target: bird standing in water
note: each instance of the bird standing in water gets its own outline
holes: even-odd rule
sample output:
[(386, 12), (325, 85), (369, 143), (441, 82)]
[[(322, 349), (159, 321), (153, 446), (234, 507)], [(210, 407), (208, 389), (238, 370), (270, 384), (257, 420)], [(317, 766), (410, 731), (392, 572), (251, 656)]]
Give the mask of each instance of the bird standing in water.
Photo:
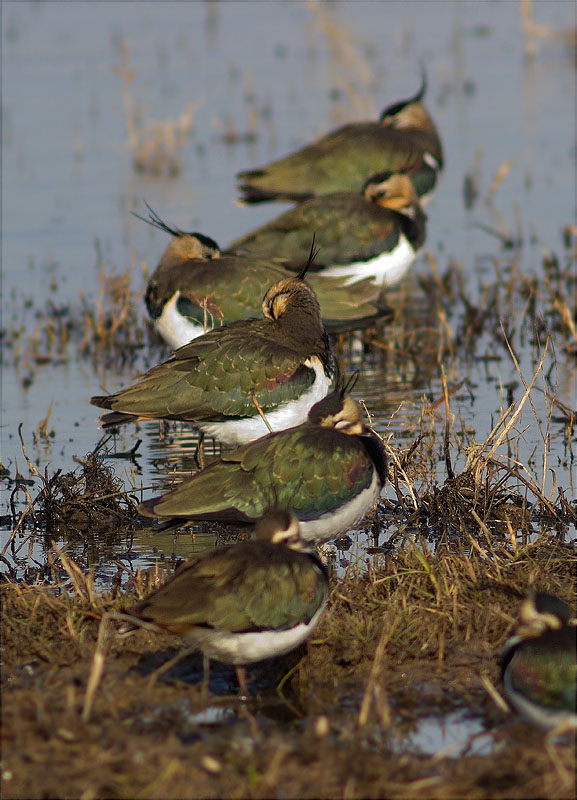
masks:
[(349, 395), (345, 384), (339, 387), (312, 408), (307, 422), (284, 431), (272, 433), (221, 457), (165, 495), (142, 502), (137, 509), (142, 515), (173, 524), (181, 520), (200, 520), (239, 524), (254, 522), (273, 507), (291, 510), (299, 521), (301, 538), (317, 545), (347, 531), (374, 506), (386, 478), (386, 459), (382, 443), (378, 436), (365, 428), (359, 404)]
[(300, 150), (260, 168), (239, 173), (241, 200), (249, 205), (274, 200), (299, 202), (312, 197), (340, 192), (359, 193), (368, 177), (385, 171), (408, 174), (412, 181), (423, 206), (434, 190), (443, 164), (443, 151), (437, 128), (422, 103), (426, 88), (426, 80), (423, 72), (421, 88), (413, 97), (395, 103), (385, 108), (378, 121), (356, 122), (341, 127)]
[(111, 395), (91, 397), (92, 404), (112, 411), (99, 418), (104, 428), (140, 419), (180, 420), (192, 423), (203, 432), (226, 444), (241, 445), (256, 439), (272, 430), (281, 430), (303, 422), (312, 406), (328, 394), (334, 372), (334, 360), (327, 335), (321, 322), (319, 305), (315, 293), (299, 275), (276, 282), (267, 292), (262, 303), (263, 318), (237, 321), (211, 331), (177, 350), (168, 360), (146, 372), (134, 385)]

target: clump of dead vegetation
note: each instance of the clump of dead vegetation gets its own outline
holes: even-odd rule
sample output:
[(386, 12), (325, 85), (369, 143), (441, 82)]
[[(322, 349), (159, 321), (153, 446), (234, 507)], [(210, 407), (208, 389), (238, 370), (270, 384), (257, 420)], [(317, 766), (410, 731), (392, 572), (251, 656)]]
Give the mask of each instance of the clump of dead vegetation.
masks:
[[(396, 501), (383, 501), (383, 518), (394, 516), (400, 530), (422, 533), (431, 541), (447, 545), (456, 541), (469, 541), (473, 547), (479, 547), (479, 541), (505, 543), (516, 553), (518, 539), (525, 542), (539, 530), (551, 529), (562, 538), (577, 521), (577, 507), (567, 499), (563, 487), (554, 486), (554, 495), (548, 497), (530, 469), (516, 458), (503, 456), (498, 450), (505, 443), (511, 448), (509, 437), (513, 429), (512, 440), (518, 435), (514, 426), (530, 393), (532, 383), (520, 402), (512, 404), (504, 413), (484, 443), (476, 443), (473, 438), (468, 444), (459, 443), (467, 455), (463, 470), (456, 474), (451, 459), (451, 440), (448, 423), (440, 443), (441, 452), (434, 448), (419, 466), (412, 465), (422, 453), (427, 434), (421, 434), (406, 451), (391, 447), (390, 440), (384, 443), (390, 459), (390, 480), (397, 497)], [(444, 460), (447, 478), (440, 487), (432, 477), (431, 466), (441, 455)]]
[[(126, 489), (123, 481), (102, 458), (107, 440), (102, 440), (94, 450), (82, 459), (76, 458), (79, 467), (65, 474), (60, 469), (50, 474), (47, 467), (42, 474), (29, 459), (19, 430), (23, 453), (32, 479), (27, 480), (18, 475), (15, 479), (9, 502), (12, 532), (3, 548), (1, 559), (14, 577), (17, 573), (16, 566), (21, 566), (26, 559), (21, 553), (25, 545), (40, 539), (49, 549), (54, 540), (64, 539), (68, 543), (83, 546), (89, 563), (96, 561), (99, 554), (120, 541), (132, 537), (138, 518), (135, 508), (140, 499)], [(54, 556), (50, 555), (43, 565), (33, 559), (39, 569), (25, 572), (27, 579), (31, 575), (51, 582), (55, 579)], [(36, 484), (37, 491), (33, 496), (31, 487)], [(24, 495), (24, 509), (19, 510), (22, 505), (22, 495)]]
[(23, 301), (24, 318), (19, 326), (2, 330), (3, 356), (4, 363), (8, 358), (24, 375), (22, 380), (25, 387), (33, 384), (35, 371), (43, 366), (72, 358), (90, 361), (95, 366), (108, 369), (132, 368), (135, 372), (157, 362), (165, 350), (145, 316), (142, 300), (143, 292), (134, 292), (132, 285), (133, 266), (120, 273), (108, 270), (101, 260), (98, 272), (98, 289), (93, 301), (81, 292), (78, 305), (58, 305), (50, 300), (44, 309), (35, 309), (30, 301)]
[[(60, 563), (68, 582), (50, 586), (3, 583), (4, 679), (3, 725), (6, 739), (3, 756), (4, 796), (39, 796), (39, 772), (43, 797), (146, 795), (167, 797), (242, 796), (341, 796), (348, 785), (348, 797), (386, 796), (392, 789), (398, 797), (572, 797), (575, 753), (571, 742), (543, 743), (542, 735), (514, 722), (500, 703), (496, 658), (516, 616), (519, 599), (532, 584), (574, 603), (575, 552), (569, 545), (543, 537), (511, 554), (498, 545), (479, 550), (433, 552), (422, 538), (411, 542), (402, 550), (377, 559), (362, 575), (352, 566), (342, 581), (333, 579), (329, 605), (306, 655), (298, 664), (286, 663), (279, 695), (273, 685), (257, 689), (247, 705), (231, 697), (211, 699), (213, 711), (222, 711), (222, 723), (207, 728), (195, 715), (207, 706), (197, 659), (189, 670), (165, 672), (164, 665), (178, 646), (178, 639), (141, 630), (127, 639), (119, 637), (113, 615), (131, 605), (138, 590), (121, 598), (94, 592), (92, 579), (61, 553)], [(414, 751), (411, 738), (422, 715), (451, 713), (456, 709), (482, 719), (493, 747), (481, 755), (473, 747), (454, 759), (449, 751), (429, 756)], [(235, 694), (233, 674), (220, 673), (221, 692)], [(33, 747), (34, 770), (25, 756)]]
[(189, 103), (182, 114), (174, 120), (153, 120), (143, 123), (143, 111), (135, 101), (133, 93), (133, 84), (137, 73), (131, 65), (130, 50), (126, 40), (121, 41), (121, 63), (116, 69), (122, 80), (125, 118), (133, 169), (138, 173), (167, 178), (179, 176), (182, 170), (182, 152), (189, 138), (194, 117), (200, 103)]

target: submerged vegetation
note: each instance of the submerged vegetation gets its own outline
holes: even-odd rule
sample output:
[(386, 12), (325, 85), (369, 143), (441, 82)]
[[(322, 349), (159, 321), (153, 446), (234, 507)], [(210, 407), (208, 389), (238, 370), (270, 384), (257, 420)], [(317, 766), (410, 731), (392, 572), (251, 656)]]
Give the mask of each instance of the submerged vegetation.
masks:
[[(136, 575), (121, 599), (94, 591), (93, 581), (64, 556), (60, 558), (65, 580), (48, 585), (7, 582), (2, 586), (4, 621), (4, 731), (4, 796), (37, 796), (38, 785), (28, 765), (33, 750), (35, 769), (43, 771), (42, 796), (270, 797), (280, 791), (291, 796), (507, 797), (574, 796), (574, 745), (570, 742), (543, 743), (542, 736), (508, 717), (496, 689), (498, 675), (495, 660), (515, 616), (519, 596), (532, 581), (573, 603), (574, 549), (557, 538), (541, 537), (513, 553), (499, 546), (432, 550), (419, 537), (360, 572), (351, 566), (342, 579), (333, 579), (329, 607), (306, 653), (256, 666), (248, 672), (255, 696), (245, 705), (234, 698), (233, 668), (213, 663), (209, 677), (212, 699), (208, 701), (203, 689), (202, 662), (198, 656), (179, 662), (176, 639), (138, 631), (127, 639), (119, 638), (113, 612), (128, 607), (147, 592), (154, 576)], [(453, 744), (433, 753), (417, 743), (423, 718), (443, 732), (444, 718), (460, 718), (463, 732)], [(484, 732), (466, 734), (467, 720), (483, 720)]]
[[(388, 484), (374, 511), (355, 531), (324, 550), (330, 575), (330, 601), (311, 640), (292, 655), (249, 667), (250, 699), (239, 699), (233, 667), (213, 662), (206, 673), (201, 654), (185, 655), (180, 639), (141, 628), (127, 632), (122, 614), (175, 572), (180, 559), (157, 553), (150, 530), (135, 510), (146, 488), (139, 484), (140, 436), (153, 439), (152, 456), (167, 486), (197, 467), (186, 426), (162, 423), (122, 438), (105, 437), (68, 472), (33, 456), (26, 434), (19, 431), (26, 477), (15, 464), (0, 465), (2, 528), (10, 532), (2, 548), (2, 797), (83, 798), (319, 797), (478, 798), (575, 797), (575, 737), (544, 736), (510, 712), (500, 692), (498, 659), (528, 588), (551, 592), (575, 608), (577, 506), (574, 487), (576, 410), (557, 398), (559, 375), (574, 375), (577, 352), (577, 227), (566, 225), (555, 252), (542, 253), (515, 216), (513, 225), (483, 229), (498, 251), (466, 264), (429, 251), (408, 282), (386, 296), (396, 315), (384, 326), (335, 339), (341, 371), (362, 370), (356, 396), (366, 399), (368, 418), (378, 396), (380, 418), (371, 420), (389, 455)], [(169, 354), (145, 316), (143, 293), (148, 267), (115, 270), (97, 246), (97, 289), (64, 306), (54, 279), (52, 300), (38, 302), (26, 283), (11, 296), (11, 318), (2, 321), (0, 358), (29, 393), (42, 369), (74, 362), (88, 365), (95, 390), (111, 375), (127, 383)], [(171, 182), (182, 172), (198, 103), (183, 105), (173, 120), (146, 123), (147, 108), (139, 103), (127, 43), (122, 41), (118, 61), (132, 171)], [(378, 113), (371, 90), (381, 80), (372, 56), (351, 45), (351, 31), (334, 23), (329, 4), (314, 3), (305, 39), (320, 36), (328, 52), (334, 123)], [(214, 120), (215, 138), (229, 147), (254, 142), (264, 130), (274, 142), (276, 125), (269, 100), (258, 97), (248, 73), (244, 78), (246, 124), (225, 116)], [(520, 2), (528, 59), (559, 33), (535, 22), (529, 0)], [(489, 435), (474, 424), (480, 383), (495, 387)], [(195, 526), (191, 538), (207, 530), (218, 545), (250, 534), (216, 524)], [(50, 408), (32, 435), (34, 449), (55, 438)], [(463, 185), (467, 210), (481, 200), (475, 164)], [(504, 161), (483, 201), (488, 207), (512, 164)], [(155, 565), (134, 567), (146, 549)], [(208, 16), (219, 14), (218, 4), (210, 4)]]
[[(495, 280), (480, 287), (480, 302), (473, 306), (455, 264), (441, 275), (431, 259), (432, 277), (416, 301), (399, 294), (398, 316), (385, 331), (363, 334), (363, 364), (377, 359), (400, 371), (399, 380), (439, 374), (438, 393), (402, 405), (394, 415), (395, 424), (381, 432), (389, 458), (389, 490), (365, 525), (358, 553), (343, 538), (338, 567), (333, 561), (329, 605), (307, 650), (248, 669), (253, 699), (238, 702), (233, 668), (214, 663), (205, 678), (199, 654), (184, 659), (177, 639), (140, 630), (125, 638), (116, 619), (175, 568), (159, 561), (152, 570), (133, 569), (114, 553), (131, 550), (133, 536), (143, 525), (135, 510), (140, 494), (117, 479), (106, 456), (121, 456), (133, 463), (137, 452), (110, 452), (111, 440), (103, 441), (68, 474), (39, 472), (24, 451), (31, 479), (5, 472), (4, 480), (12, 483), (11, 522), (14, 531), (1, 556), (8, 570), (2, 587), (4, 623), (4, 797), (37, 796), (39, 783), (27, 766), (33, 749), (44, 797), (160, 796), (165, 797), (241, 796), (266, 798), (281, 791), (290, 796), (507, 797), (574, 796), (574, 743), (567, 739), (550, 741), (515, 720), (499, 693), (497, 660), (526, 589), (535, 586), (574, 604), (575, 549), (571, 539), (577, 519), (572, 493), (548, 479), (547, 442), (552, 429), (564, 431), (566, 461), (573, 464), (574, 412), (555, 401), (552, 376), (557, 359), (573, 359), (576, 340), (570, 298), (574, 288), (574, 231), (563, 263), (548, 257), (543, 281), (520, 274), (517, 264), (495, 264)], [(128, 292), (103, 290), (114, 305), (83, 316), (94, 337), (86, 337), (73, 315), (52, 317), (58, 328), (45, 354), (60, 358), (79, 351), (102, 365), (122, 350), (122, 332), (129, 319), (133, 343), (149, 335)], [(511, 359), (517, 383), (502, 387), (502, 412), (484, 443), (451, 409), (462, 392), (474, 395), (469, 365)], [(518, 454), (522, 410), (529, 411), (543, 441), (543, 455), (523, 464)], [(533, 376), (523, 375), (516, 353), (531, 347)], [(424, 744), (423, 725), (448, 738), (445, 746)], [(349, 339), (340, 338), (341, 362), (360, 359)], [(532, 400), (535, 392), (546, 393), (548, 416), (540, 420)], [(16, 360), (32, 345), (15, 334), (8, 337)], [(45, 563), (22, 555), (36, 540), (44, 543)], [(123, 364), (141, 357), (130, 347)], [(120, 311), (124, 322), (109, 336)], [(221, 540), (232, 533), (213, 525)], [(515, 320), (505, 331), (498, 319)]]

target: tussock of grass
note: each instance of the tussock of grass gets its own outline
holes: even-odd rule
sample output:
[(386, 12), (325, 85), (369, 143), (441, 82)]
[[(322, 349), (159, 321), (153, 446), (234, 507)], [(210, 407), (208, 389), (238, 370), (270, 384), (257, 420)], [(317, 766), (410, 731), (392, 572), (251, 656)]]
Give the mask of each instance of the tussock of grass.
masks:
[[(286, 706), (274, 700), (268, 717), (266, 696), (258, 693), (232, 726), (221, 727), (221, 734), (206, 738), (191, 715), (205, 706), (198, 673), (193, 685), (169, 674), (152, 681), (154, 671), (179, 647), (176, 639), (140, 631), (128, 639), (120, 638), (112, 625), (99, 639), (104, 613), (129, 608), (134, 596), (89, 595), (80, 584), (70, 596), (59, 587), (27, 586), (7, 581), (2, 587), (4, 679), (10, 678), (10, 689), (5, 685), (2, 714), (6, 740), (3, 768), (12, 774), (9, 796), (37, 796), (38, 786), (30, 783), (25, 754), (33, 748), (37, 765), (46, 765), (43, 797), (94, 796), (135, 796), (150, 791), (161, 797), (251, 796), (264, 798), (281, 792), (294, 797), (505, 797), (573, 796), (574, 753), (571, 743), (543, 744), (542, 735), (509, 721), (484, 689), (484, 679), (498, 686), (496, 659), (516, 614), (520, 595), (533, 583), (574, 603), (575, 553), (569, 546), (543, 538), (512, 555), (497, 547), (490, 551), (430, 552), (426, 544), (416, 542), (378, 562), (362, 577), (352, 569), (343, 581), (333, 582), (328, 609), (302, 663), (283, 688)], [(464, 708), (485, 720), (486, 729), (496, 743), (490, 754), (422, 756), (411, 749), (411, 734), (423, 714), (441, 714)], [(311, 720), (323, 716), (323, 725), (294, 726), (289, 721), (301, 708)], [(279, 712), (288, 717), (281, 728), (276, 722)], [(92, 680), (89, 714), (86, 703)]]
[[(47, 470), (41, 475), (28, 458), (22, 442), (23, 451), (31, 472), (41, 481), (41, 487), (33, 499), (27, 489), (28, 504), (18, 521), (18, 529), (23, 531), (29, 528), (46, 536), (54, 536), (64, 531), (67, 539), (101, 537), (105, 538), (119, 528), (129, 526), (136, 518), (136, 506), (140, 500), (125, 490), (122, 480), (116, 476), (113, 469), (103, 461), (99, 446), (83, 459), (77, 459), (79, 467), (67, 473), (58, 470), (50, 476)], [(18, 491), (19, 483), (13, 494)]]
[(387, 643), (387, 656), (402, 661), (427, 657), (442, 662), (455, 647), (480, 648), (483, 653), (493, 652), (502, 644), (515, 616), (518, 601), (532, 585), (558, 595), (574, 605), (574, 579), (577, 557), (571, 545), (542, 537), (535, 542), (518, 549), (514, 556), (507, 548), (490, 543), (472, 549), (467, 545), (434, 552), (424, 538), (411, 541), (397, 553), (377, 558), (369, 570), (360, 576), (354, 569), (334, 587), (331, 596), (331, 613), (326, 616), (319, 630), (324, 646), (330, 650), (337, 662), (347, 667), (371, 658), (382, 630), (394, 624), (394, 633)]

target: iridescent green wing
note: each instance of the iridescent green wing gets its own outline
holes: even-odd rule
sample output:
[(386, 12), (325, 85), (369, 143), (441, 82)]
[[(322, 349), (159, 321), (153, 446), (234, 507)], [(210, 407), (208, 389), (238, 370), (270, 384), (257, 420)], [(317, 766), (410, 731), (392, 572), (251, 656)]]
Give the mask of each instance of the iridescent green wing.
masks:
[(181, 294), (177, 303), (178, 310), (181, 314), (198, 323), (213, 327), (236, 320), (260, 317), (263, 296), (270, 286), (289, 275), (283, 268), (269, 263), (247, 258), (231, 256), (224, 256), (217, 260), (206, 262), (206, 267), (187, 284), (181, 286)]
[[(242, 603), (254, 627), (261, 628), (287, 629), (301, 623), (308, 623), (314, 615), (326, 602), (328, 591), (327, 578), (320, 564), (301, 554), (288, 560), (283, 553), (277, 555), (279, 563), (262, 564), (251, 579), (243, 584), (241, 592), (237, 592), (238, 602)], [(263, 602), (266, 597), (270, 597), (270, 604)]]
[(565, 628), (560, 631), (550, 631), (541, 636), (523, 643), (513, 657), (510, 669), (510, 673), (513, 689), (528, 699), (555, 710), (576, 711), (577, 662), (576, 655), (577, 640), (575, 628)]
[(422, 163), (423, 145), (428, 142), (429, 134), (424, 136), (384, 127), (378, 123), (366, 123), (347, 126), (325, 137), (320, 143), (309, 166), (309, 182), (321, 188), (315, 191), (315, 195), (343, 192), (360, 193), (367, 178), (375, 174), (386, 171), (395, 172), (412, 170)]
[(317, 296), (326, 330), (330, 332), (348, 329), (343, 326), (348, 322), (360, 324), (364, 321), (368, 324), (375, 319), (390, 314), (391, 310), (385, 306), (382, 296), (382, 288), (370, 279), (359, 280), (351, 284), (344, 285), (342, 279), (321, 274), (312, 274), (307, 279)]
[(309, 620), (326, 600), (327, 590), (326, 578), (321, 566), (304, 554), (296, 554), (286, 548), (262, 543), (248, 542), (207, 554), (183, 566), (171, 581), (137, 606), (137, 613), (177, 632), (186, 630), (186, 626), (197, 625), (236, 632), (260, 629), (286, 629)]
[(262, 516), (265, 511), (273, 507), (292, 509), (300, 520), (311, 520), (338, 508), (355, 497), (370, 485), (374, 474), (373, 464), (363, 444), (358, 438), (341, 434), (337, 431), (311, 424), (304, 425), (269, 435), (244, 446), (220, 459), (161, 498), (148, 501), (145, 506), (159, 516), (228, 521), (254, 521)]
[(265, 321), (244, 320), (210, 332), (179, 349), (164, 363), (151, 369), (132, 386), (116, 394), (111, 405), (112, 410), (158, 418), (195, 421), (224, 419), (237, 416), (254, 415), (258, 413), (253, 400), (253, 392), (264, 411), (290, 400), (311, 386), (315, 378), (314, 370), (303, 364), (303, 358), (289, 347), (280, 344), (270, 337)]
[[(374, 473), (373, 464), (360, 438), (342, 434), (335, 430), (312, 425), (294, 429), (293, 435), (282, 439), (271, 455), (271, 469), (268, 478), (274, 485), (280, 507), (293, 509), (299, 520), (313, 520), (327, 512), (334, 511), (353, 499), (371, 484)], [(267, 479), (262, 466), (256, 468), (256, 478), (265, 486)], [(243, 465), (253, 464), (252, 453), (248, 453), (243, 460)]]
[(198, 359), (192, 372), (185, 380), (193, 390), (202, 392), (196, 403), (194, 419), (199, 421), (240, 416), (250, 416), (258, 413), (253, 397), (257, 400), (262, 410), (266, 412), (294, 399), (310, 388), (315, 379), (314, 369), (304, 365), (304, 357), (289, 346), (272, 339), (270, 327), (264, 322), (261, 326), (256, 320), (250, 330), (250, 336), (246, 336), (240, 322), (237, 327), (232, 324), (223, 330), (216, 347), (209, 346), (203, 353), (204, 343), (199, 338)]
[(392, 129), (374, 122), (347, 125), (292, 154), (257, 170), (241, 173), (238, 177), (250, 187), (255, 187), (263, 192), (278, 193), (282, 195), (320, 196), (337, 192), (359, 193), (367, 178), (379, 172), (418, 171), (423, 164), (423, 152), (430, 152), (441, 165), (442, 157), (440, 143), (436, 134), (424, 131), (404, 131)]
[[(244, 565), (231, 564), (230, 573), (234, 578), (220, 584), (220, 589), (214, 592), (204, 610), (206, 623), (216, 628), (237, 631), (272, 628), (278, 630), (290, 628), (309, 621), (326, 599), (327, 590), (326, 579), (322, 570), (313, 560), (302, 554), (296, 554), (285, 548), (260, 543), (260, 547), (247, 548), (243, 555)], [(238, 561), (231, 553), (230, 560)]]
[(399, 234), (393, 214), (358, 195), (346, 194), (335, 194), (308, 200), (281, 215), (267, 224), (231, 244), (231, 248), (247, 248), (255, 255), (262, 257), (276, 256), (285, 259), (289, 268), (295, 268), (306, 262), (314, 233), (318, 254), (310, 270), (318, 270), (327, 265), (346, 264), (356, 260), (365, 260), (385, 250), (392, 249), (398, 241)]

